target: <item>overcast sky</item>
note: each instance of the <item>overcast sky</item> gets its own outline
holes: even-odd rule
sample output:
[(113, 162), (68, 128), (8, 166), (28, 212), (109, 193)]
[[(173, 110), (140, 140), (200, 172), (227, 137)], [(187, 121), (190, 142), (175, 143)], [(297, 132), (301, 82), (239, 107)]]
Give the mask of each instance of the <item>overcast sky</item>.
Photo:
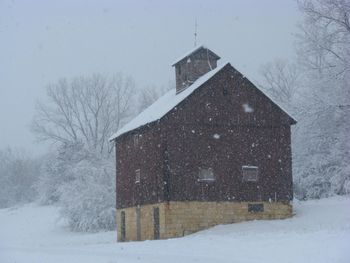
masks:
[(57, 1), (40, 0), (0, 0), (0, 150), (7, 146), (24, 148), (34, 154), (42, 153), (46, 148), (36, 143), (29, 129), (34, 112), (35, 100), (45, 98), (45, 85), (62, 77), (71, 77), (96, 73), (112, 74), (120, 71), (127, 75), (132, 75), (139, 89), (151, 85), (165, 85), (174, 79), (174, 73), (170, 63), (194, 46), (194, 23), (196, 18), (198, 25), (198, 42), (206, 45), (252, 80), (258, 79), (258, 70), (261, 65), (276, 58), (289, 58), (293, 56), (293, 34), (296, 30), (296, 23), (300, 20), (295, 1), (291, 0), (267, 0), (187, 1), (183, 0), (169, 1), (162, 0), (146, 1), (61, 0)]

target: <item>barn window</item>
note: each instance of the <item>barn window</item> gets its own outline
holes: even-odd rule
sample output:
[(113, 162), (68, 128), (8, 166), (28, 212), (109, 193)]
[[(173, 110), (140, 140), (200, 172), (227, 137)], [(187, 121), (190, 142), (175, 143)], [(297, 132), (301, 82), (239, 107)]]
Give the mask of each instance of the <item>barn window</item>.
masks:
[(140, 169), (136, 169), (138, 170), (135, 170), (135, 183), (140, 183), (141, 176), (140, 171)]
[(135, 134), (133, 138), (134, 140), (134, 145), (136, 148), (139, 144), (139, 135), (137, 134)]
[(258, 212), (262, 212), (264, 211), (264, 207), (262, 203), (258, 204), (248, 204), (248, 212), (256, 213)]
[(223, 89), (223, 94), (225, 97), (228, 93), (228, 91), (226, 87), (224, 88)]
[(178, 70), (178, 74), (181, 75), (181, 67), (179, 65)]
[(244, 182), (254, 182), (258, 181), (258, 167), (256, 166), (242, 166), (242, 177)]
[(213, 174), (213, 169), (211, 168), (200, 168), (199, 171), (199, 176), (198, 181), (205, 182), (210, 182), (215, 181), (214, 172)]

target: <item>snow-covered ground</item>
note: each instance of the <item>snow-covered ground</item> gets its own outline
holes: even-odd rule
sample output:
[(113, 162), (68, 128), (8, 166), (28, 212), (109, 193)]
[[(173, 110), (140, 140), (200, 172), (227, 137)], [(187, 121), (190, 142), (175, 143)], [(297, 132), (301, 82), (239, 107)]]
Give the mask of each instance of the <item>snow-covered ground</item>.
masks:
[(152, 263), (161, 262), (245, 262), (315, 262), (320, 263), (327, 262), (350, 262), (350, 197), (335, 197), (327, 199), (295, 203), (295, 217), (285, 220), (263, 221), (254, 221), (228, 225), (222, 225), (182, 238), (166, 240), (122, 243), (116, 243), (116, 232), (108, 232), (92, 234), (72, 233), (66, 229), (63, 222), (59, 220), (57, 208), (53, 207), (41, 207), (33, 204), (15, 208), (0, 210), (0, 263), (15, 262), (29, 262), (42, 263), (58, 262), (63, 263), (76, 262), (104, 262), (108, 263), (119, 262), (148, 262)]

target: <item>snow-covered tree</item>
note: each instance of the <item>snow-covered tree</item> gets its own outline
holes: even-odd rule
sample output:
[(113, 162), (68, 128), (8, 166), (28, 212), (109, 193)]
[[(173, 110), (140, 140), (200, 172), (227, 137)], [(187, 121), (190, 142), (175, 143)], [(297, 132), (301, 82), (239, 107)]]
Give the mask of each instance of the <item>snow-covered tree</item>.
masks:
[(36, 186), (38, 194), (38, 200), (40, 204), (47, 205), (58, 203), (60, 201), (61, 197), (60, 187), (67, 183), (68, 183), (75, 179), (68, 172), (73, 169), (76, 164), (85, 159), (88, 158), (88, 151), (84, 147), (83, 143), (71, 144), (66, 143), (61, 145), (53, 151), (48, 153), (43, 159), (38, 182)]
[(73, 145), (67, 144), (61, 145), (58, 150), (50, 154), (43, 162), (40, 178), (37, 187), (39, 195), (39, 200), (41, 204), (55, 204), (61, 206), (61, 215), (66, 218), (71, 229), (75, 231), (95, 231), (103, 229), (112, 229), (115, 225), (115, 174), (114, 159), (110, 156), (101, 155), (98, 151), (91, 151), (86, 149), (82, 143)]
[(314, 70), (320, 73), (327, 72), (334, 76), (341, 74), (346, 74), (349, 70), (350, 63), (349, 59), (350, 53), (350, 2), (347, 0), (303, 0), (298, 2), (300, 10), (304, 16), (304, 20), (299, 26), (299, 32), (297, 36), (299, 40), (297, 46), (300, 57), (300, 62), (304, 65), (306, 69)]
[[(298, 2), (300, 10), (305, 18), (300, 24), (296, 42), (297, 54), (296, 71), (292, 70), (287, 65), (276, 62), (264, 66), (262, 73), (263, 85), (275, 100), (290, 109), (298, 122), (293, 131), (293, 166), (296, 196), (300, 198), (317, 198), (334, 194), (345, 194), (350, 193), (350, 168), (348, 160), (350, 159), (350, 143), (345, 136), (350, 128), (350, 38), (349, 18), (350, 14), (350, 2), (343, 0), (307, 0)], [(294, 72), (299, 72), (296, 76)]]
[(68, 182), (63, 184), (60, 188), (62, 208), (61, 212), (63, 216), (67, 218), (70, 228), (75, 231), (96, 231), (101, 229), (108, 230), (115, 229), (115, 172), (114, 161), (110, 159), (103, 159), (98, 155), (90, 153), (89, 157), (78, 162), (70, 169), (66, 171), (66, 175), (72, 179)]
[(326, 196), (332, 194), (345, 194), (350, 192), (350, 167), (348, 161), (350, 157), (350, 144), (346, 136), (347, 132), (350, 128), (350, 105), (349, 101), (350, 91), (350, 2), (345, 0), (310, 0), (299, 2), (299, 7), (305, 19), (300, 26), (300, 31), (298, 35), (297, 48), (300, 66), (305, 73), (305, 87), (302, 95), (308, 99), (304, 105), (306, 114), (300, 118), (298, 131), (295, 138), (295, 159), (296, 163), (295, 170), (297, 176), (296, 181), (303, 190), (303, 198), (311, 198)]

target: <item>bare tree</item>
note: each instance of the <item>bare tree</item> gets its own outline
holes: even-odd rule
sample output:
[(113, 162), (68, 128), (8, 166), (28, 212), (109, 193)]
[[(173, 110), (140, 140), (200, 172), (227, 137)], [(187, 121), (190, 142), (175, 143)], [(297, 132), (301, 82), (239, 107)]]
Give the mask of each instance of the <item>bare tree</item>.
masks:
[(298, 1), (299, 7), (304, 16), (304, 21), (300, 26), (300, 33), (297, 35), (299, 39), (298, 45), (299, 51), (302, 55), (301, 59), (307, 67), (321, 72), (325, 70), (330, 70), (337, 75), (342, 74), (349, 70), (350, 64), (349, 60), (350, 54), (350, 2), (347, 0), (305, 0), (303, 1)]
[(138, 100), (139, 100), (138, 111), (140, 112), (149, 106), (153, 103), (160, 97), (167, 92), (172, 89), (175, 89), (175, 84), (174, 86), (173, 82), (169, 82), (168, 85), (164, 85), (159, 87), (155, 86), (150, 86), (143, 89), (140, 92)]
[(148, 87), (141, 90), (139, 96), (139, 102), (138, 111), (140, 112), (149, 106), (154, 102), (160, 97), (159, 93), (156, 88), (152, 87)]
[(285, 104), (291, 104), (294, 96), (296, 95), (297, 91), (301, 84), (301, 74), (298, 70), (295, 64), (290, 63), (286, 60), (281, 59), (277, 59), (273, 61), (266, 64), (261, 67), (260, 72), (262, 79), (262, 83), (258, 85), (264, 88), (274, 99), (281, 103)]
[(95, 150), (101, 153), (111, 153), (112, 146), (108, 141), (109, 136), (114, 132), (119, 129), (129, 116), (132, 97), (134, 93), (134, 82), (130, 77), (126, 78), (119, 74), (109, 78), (101, 75), (96, 74), (90, 77), (80, 77), (72, 80), (62, 79), (56, 83), (47, 86), (47, 95), (48, 101), (37, 102), (36, 113), (32, 125), (32, 129), (39, 140), (47, 140), (53, 142), (77, 144), (75, 143), (83, 143), (87, 148)]

